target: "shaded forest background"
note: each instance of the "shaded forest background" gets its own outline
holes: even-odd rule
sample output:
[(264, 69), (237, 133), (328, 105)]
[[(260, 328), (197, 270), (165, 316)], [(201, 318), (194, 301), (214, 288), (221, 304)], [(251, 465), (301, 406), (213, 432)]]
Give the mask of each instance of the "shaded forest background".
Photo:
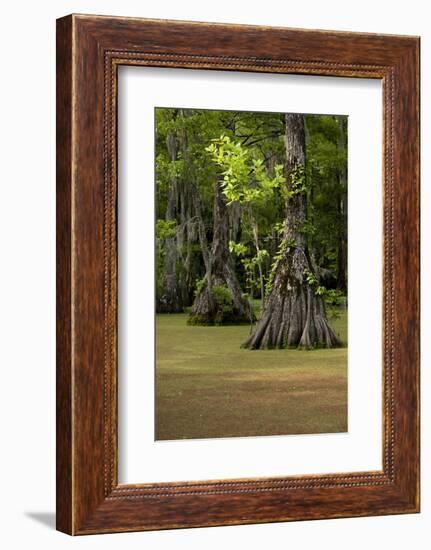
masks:
[[(326, 309), (338, 309), (347, 299), (347, 117), (328, 115), (292, 115), (277, 113), (239, 112), (165, 108), (156, 108), (156, 308), (158, 313), (190, 312), (188, 323), (210, 325), (249, 323), (258, 325), (245, 347), (336, 346), (338, 342), (326, 320)], [(259, 301), (258, 311), (249, 304)]]

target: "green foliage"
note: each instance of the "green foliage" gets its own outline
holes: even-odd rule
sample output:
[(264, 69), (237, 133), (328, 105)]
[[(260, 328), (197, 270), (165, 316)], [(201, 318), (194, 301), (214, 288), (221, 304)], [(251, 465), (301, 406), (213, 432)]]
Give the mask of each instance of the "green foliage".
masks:
[(274, 225), (274, 228), (278, 235), (282, 236), (284, 234), (286, 225), (285, 222), (285, 220), (278, 222)]
[(266, 294), (268, 294), (272, 291), (274, 279), (277, 269), (278, 265), (280, 261), (286, 254), (288, 249), (296, 246), (296, 243), (292, 240), (286, 238), (282, 240), (278, 248), (277, 252), (274, 256), (270, 271), (266, 283), (265, 287), (266, 291)]
[(201, 278), (196, 280), (195, 292), (195, 296), (198, 296), (203, 288), (205, 284), (205, 278)]
[(315, 225), (310, 219), (306, 219), (304, 223), (298, 228), (298, 232), (306, 236), (308, 240), (315, 235), (316, 231), (316, 229)]
[(339, 247), (341, 241), (346, 240), (347, 180), (347, 117), (342, 117), (324, 115), (320, 116), (307, 116), (306, 121), (308, 137), (306, 147), (306, 156), (307, 160), (306, 173), (309, 187), (307, 221), (308, 226), (307, 237), (309, 245), (313, 250), (317, 264), (331, 274), (333, 284), (337, 277)]
[(326, 304), (330, 306), (339, 308), (339, 307), (344, 304), (345, 298), (342, 292), (338, 289), (329, 289), (325, 291), (325, 298)]
[(305, 167), (304, 165), (298, 165), (289, 173), (289, 186), (284, 188), (283, 191), (285, 198), (289, 198), (296, 195), (303, 195), (307, 193), (307, 181)]
[(227, 317), (233, 313), (233, 308), (234, 306), (232, 293), (226, 286), (222, 285), (214, 285), (212, 288), (213, 297), (215, 302), (217, 311), (215, 319), (215, 324), (222, 324), (224, 318)]
[[(324, 286), (314, 285), (326, 300), (331, 299), (328, 293), (337, 286), (340, 243), (346, 241), (346, 219), (342, 212), (347, 210), (347, 117), (327, 115), (305, 115), (306, 127), (306, 164), (298, 166), (285, 178), (285, 119), (284, 114), (168, 108), (157, 108), (155, 112), (156, 124), (156, 236), (158, 241), (156, 251), (157, 273), (156, 285), (160, 283), (163, 274), (165, 239), (178, 237), (178, 258), (177, 275), (187, 279), (191, 301), (194, 287), (198, 293), (202, 287), (205, 270), (197, 227), (203, 227), (210, 248), (212, 236), (214, 204), (214, 183), (222, 179), (223, 192), (229, 205), (231, 220), (229, 231), (230, 250), (235, 259), (235, 266), (242, 289), (247, 290), (252, 298), (261, 295), (261, 271), (265, 285), (264, 294), (270, 293), (277, 264), (289, 246), (296, 246), (294, 242), (284, 241), (286, 201), (296, 195), (307, 195), (307, 221), (295, 230), (302, 233), (323, 278)], [(175, 198), (176, 220), (165, 221), (169, 194), (174, 184), (184, 195), (186, 200), (193, 195), (187, 189), (192, 186), (199, 199), (201, 208), (201, 220), (197, 224), (193, 203), (188, 204), (185, 213), (187, 220), (178, 211), (179, 197)], [(174, 160), (168, 150), (168, 142), (174, 136), (176, 146)], [(190, 231), (192, 243), (187, 239)]]
[(269, 255), (268, 251), (264, 249), (260, 249), (253, 258), (252, 260), (256, 265), (260, 265), (263, 263), (264, 259), (268, 257)]
[(326, 294), (327, 290), (323, 285), (319, 285), (319, 281), (314, 273), (308, 270), (305, 270), (305, 275), (307, 284), (314, 287), (314, 291), (316, 295), (320, 296), (324, 296)]
[(230, 241), (229, 244), (229, 251), (239, 257), (242, 257), (246, 255), (248, 251), (248, 247), (243, 243), (239, 242), (240, 243), (233, 242), (235, 241)]
[(233, 299), (231, 291), (227, 287), (223, 285), (214, 285), (212, 288), (213, 295), (216, 303), (218, 307), (224, 311), (227, 311), (223, 308), (230, 308), (233, 304)]
[(345, 306), (346, 299), (341, 290), (335, 289), (326, 289), (325, 292), (324, 297), (328, 313), (332, 319), (336, 319), (340, 317), (343, 306)]
[(162, 291), (163, 285), (164, 259), (165, 258), (164, 241), (166, 239), (175, 237), (177, 230), (177, 222), (174, 220), (170, 220), (158, 219), (155, 224), (156, 246), (155, 254), (156, 272), (156, 278), (155, 282), (156, 286), (156, 297), (159, 298)]
[(247, 269), (254, 268), (254, 267), (262, 264), (264, 259), (268, 257), (269, 256), (268, 252), (264, 249), (262, 249), (257, 252), (255, 256), (243, 260), (243, 264)]
[(269, 176), (265, 167), (263, 159), (254, 157), (254, 152), (240, 143), (232, 141), (229, 136), (221, 135), (220, 137), (212, 140), (206, 151), (210, 154), (213, 161), (221, 170), (223, 177), (223, 192), (228, 200), (228, 205), (234, 202), (245, 203), (254, 203), (270, 198), (277, 187), (285, 182), (282, 165), (276, 165), (274, 169), (274, 177)]
[(258, 282), (255, 278), (255, 269), (262, 266), (265, 259), (269, 257), (268, 251), (264, 249), (260, 249), (254, 256), (247, 258), (242, 259), (242, 263), (245, 269), (246, 275), (246, 286), (252, 291), (259, 288)]
[[(211, 288), (212, 296), (215, 303), (216, 315), (215, 314), (214, 324), (223, 324), (223, 321), (233, 313), (234, 303), (232, 294), (229, 288), (223, 285), (213, 285)], [(195, 296), (199, 295), (206, 285), (206, 278), (201, 278), (196, 283)]]
[(305, 275), (307, 284), (311, 286), (316, 285), (317, 285), (318, 281), (315, 275), (315, 274), (308, 270), (305, 270)]
[(324, 285), (319, 285), (315, 274), (308, 270), (306, 270), (305, 274), (307, 283), (314, 287), (315, 294), (323, 297), (328, 308), (331, 309), (332, 316), (337, 316), (339, 312), (340, 306), (343, 305), (344, 299), (343, 293), (338, 289), (327, 289)]
[(174, 220), (170, 220), (158, 219), (156, 222), (156, 237), (159, 239), (167, 239), (165, 238), (175, 237), (177, 229), (177, 222)]

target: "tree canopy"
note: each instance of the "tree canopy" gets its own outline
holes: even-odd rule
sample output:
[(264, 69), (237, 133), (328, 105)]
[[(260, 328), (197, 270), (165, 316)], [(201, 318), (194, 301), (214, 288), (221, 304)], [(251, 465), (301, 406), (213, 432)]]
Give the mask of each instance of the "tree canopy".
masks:
[[(196, 297), (207, 289), (206, 308), (216, 305), (218, 314), (206, 320), (213, 323), (254, 321), (252, 312), (248, 311), (243, 298), (261, 300), (262, 311), (272, 288), (276, 267), (287, 246), (293, 243), (286, 243), (287, 205), (292, 204), (295, 196), (307, 198), (303, 202), (306, 212), (296, 230), (304, 239), (309, 257), (308, 283), (330, 303), (347, 294), (347, 117), (331, 115), (303, 115), (305, 136), (305, 162), (287, 172), (286, 133), (286, 115), (279, 113), (246, 112), (167, 108), (156, 108), (156, 253), (157, 263), (156, 305), (159, 312), (176, 312), (192, 306), (196, 311)], [(215, 268), (218, 261), (229, 267), (226, 274)], [(220, 232), (218, 226), (224, 223), (224, 230)]]

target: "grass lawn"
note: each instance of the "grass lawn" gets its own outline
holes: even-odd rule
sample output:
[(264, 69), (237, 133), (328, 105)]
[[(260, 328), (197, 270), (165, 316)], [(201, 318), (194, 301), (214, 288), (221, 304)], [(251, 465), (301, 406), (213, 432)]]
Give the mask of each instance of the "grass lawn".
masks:
[[(187, 326), (187, 314), (161, 314), (156, 317), (156, 436), (157, 440), (312, 433), (347, 432), (347, 347), (329, 350), (321, 349), (309, 351), (287, 350), (247, 350), (239, 348), (251, 329), (247, 326), (203, 327)], [(343, 342), (347, 342), (347, 311), (342, 311), (339, 318), (330, 322)]]

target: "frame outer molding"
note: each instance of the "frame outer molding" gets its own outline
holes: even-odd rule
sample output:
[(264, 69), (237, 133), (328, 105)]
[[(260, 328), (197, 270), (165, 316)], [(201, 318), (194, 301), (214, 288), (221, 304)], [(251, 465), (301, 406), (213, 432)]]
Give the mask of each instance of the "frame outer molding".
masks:
[[(280, 521), (419, 512), (419, 38), (411, 37), (185, 22), (73, 15), (57, 20), (57, 529), (69, 534), (78, 534)], [(384, 112), (384, 406), (383, 471), (344, 474), (138, 485), (118, 485), (117, 473), (116, 240), (116, 105), (117, 67), (121, 64), (160, 66), (379, 78), (383, 80)]]

